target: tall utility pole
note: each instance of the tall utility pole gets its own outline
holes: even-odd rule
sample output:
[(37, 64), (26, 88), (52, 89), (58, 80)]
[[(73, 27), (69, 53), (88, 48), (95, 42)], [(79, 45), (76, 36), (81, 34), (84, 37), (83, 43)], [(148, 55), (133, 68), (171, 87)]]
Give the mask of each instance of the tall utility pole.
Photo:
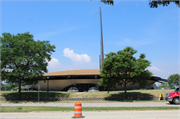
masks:
[(101, 52), (100, 65), (100, 70), (102, 68), (101, 64), (104, 60), (104, 56), (103, 43), (103, 38), (102, 25), (102, 19), (101, 10), (101, 6), (100, 8), (100, 21), (101, 35)]
[(101, 70), (101, 55), (99, 55), (99, 64)]

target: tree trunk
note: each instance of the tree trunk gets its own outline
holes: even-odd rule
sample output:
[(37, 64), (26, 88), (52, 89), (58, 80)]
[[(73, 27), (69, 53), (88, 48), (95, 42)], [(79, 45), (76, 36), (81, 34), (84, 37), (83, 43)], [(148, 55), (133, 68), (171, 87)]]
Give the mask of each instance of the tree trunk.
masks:
[(126, 82), (124, 85), (125, 97), (126, 101), (127, 100), (127, 96), (126, 87)]
[(19, 102), (21, 99), (21, 78), (19, 78)]

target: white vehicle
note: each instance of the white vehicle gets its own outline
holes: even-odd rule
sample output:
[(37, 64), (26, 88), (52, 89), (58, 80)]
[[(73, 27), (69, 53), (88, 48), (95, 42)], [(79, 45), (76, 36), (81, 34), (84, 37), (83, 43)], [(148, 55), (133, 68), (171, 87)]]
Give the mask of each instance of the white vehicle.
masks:
[(92, 87), (87, 91), (90, 92), (98, 92), (100, 90), (96, 87)]
[(70, 87), (67, 92), (79, 92), (79, 90), (75, 87)]
[[(21, 89), (28, 90), (35, 90), (35, 88), (31, 85), (24, 85), (26, 86), (21, 86)], [(19, 87), (16, 87), (17, 90), (19, 90)]]

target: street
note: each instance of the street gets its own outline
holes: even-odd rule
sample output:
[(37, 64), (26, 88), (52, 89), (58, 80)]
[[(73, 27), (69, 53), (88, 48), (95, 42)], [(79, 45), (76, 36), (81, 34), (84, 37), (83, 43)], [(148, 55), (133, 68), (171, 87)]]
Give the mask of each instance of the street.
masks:
[[(113, 103), (82, 103), (82, 106), (85, 107), (153, 107), (168, 106), (180, 107), (180, 105), (169, 104), (168, 102), (117, 102)], [(74, 107), (74, 103), (1, 103), (0, 106), (46, 106), (61, 107)]]
[[(180, 110), (167, 110), (163, 111), (109, 111), (91, 112), (82, 112), (82, 115), (86, 117), (82, 118), (83, 119), (180, 119)], [(42, 112), (38, 113), (34, 112), (29, 112), (31, 113), (1, 113), (1, 117), (0, 119), (72, 119), (73, 115), (74, 117), (74, 112), (46, 112), (48, 113)]]
[[(180, 110), (154, 110), (150, 111), (93, 111), (89, 112), (85, 111), (82, 111), (82, 115), (85, 116), (84, 119), (180, 119)], [(70, 119), (74, 116), (74, 112), (72, 111), (68, 112), (41, 112), (17, 113), (1, 113), (0, 115), (0, 119)], [(179, 107), (180, 105), (176, 105), (170, 104), (167, 102), (122, 102), (118, 103), (116, 102), (114, 103), (82, 103), (82, 107), (151, 107), (168, 106), (172, 106)], [(1, 103), (1, 106), (50, 106), (57, 107), (55, 106), (62, 107), (74, 107), (74, 103)]]

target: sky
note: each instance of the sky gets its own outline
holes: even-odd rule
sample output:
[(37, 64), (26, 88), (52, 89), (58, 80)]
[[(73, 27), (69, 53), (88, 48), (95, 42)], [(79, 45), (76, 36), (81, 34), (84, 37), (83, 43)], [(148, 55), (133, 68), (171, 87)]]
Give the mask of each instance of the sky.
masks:
[(13, 34), (29, 32), (33, 35), (35, 41), (39, 40), (41, 41), (46, 40), (50, 41), (50, 44), (56, 47), (55, 51), (51, 56), (51, 60), (48, 64), (48, 72), (62, 71), (65, 70), (88, 69), (99, 69), (100, 41), (100, 6), (102, 11), (102, 19), (104, 50), (104, 54), (107, 54), (111, 52), (116, 52), (130, 46), (139, 51), (134, 55), (137, 59), (141, 53), (146, 53), (146, 59), (150, 61), (151, 65), (148, 69), (156, 76), (166, 79), (173, 74), (180, 73), (180, 43), (179, 30), (180, 26), (179, 21), (179, 9), (173, 2), (167, 7), (160, 6), (157, 8), (150, 8), (149, 4), (149, 0), (140, 1), (130, 0), (124, 0), (114, 1), (114, 5), (109, 5), (95, 1), (86, 0), (82, 1), (72, 0), (65, 1), (55, 0), (51, 1), (45, 0), (33, 1), (17, 0), (1, 0), (0, 6), (1, 10), (0, 23), (1, 28), (0, 31), (2, 37), (2, 33), (7, 32)]

